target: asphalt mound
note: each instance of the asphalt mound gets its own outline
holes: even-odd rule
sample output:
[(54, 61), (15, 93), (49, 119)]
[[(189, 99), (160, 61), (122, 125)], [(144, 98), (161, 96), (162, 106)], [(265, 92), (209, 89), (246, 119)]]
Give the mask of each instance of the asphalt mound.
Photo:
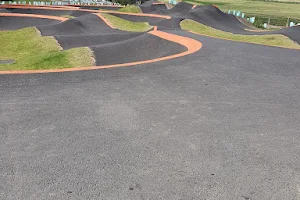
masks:
[(102, 9), (105, 10), (113, 10), (115, 11), (120, 9), (122, 7), (112, 6), (90, 6), (86, 5), (88, 6), (81, 6), (79, 7), (83, 9), (96, 10)]
[(153, 0), (152, 2), (150, 1), (145, 3), (141, 5), (140, 6), (140, 7), (143, 13), (154, 13), (158, 11), (163, 12), (165, 10), (166, 12), (167, 8), (165, 4), (153, 4)]
[(75, 10), (58, 10), (52, 9), (54, 10), (48, 9), (39, 9), (33, 8), (35, 9), (21, 8), (7, 8), (8, 11), (14, 13), (31, 14), (47, 15), (56, 16), (68, 15), (72, 16), (77, 17), (88, 14), (90, 14), (90, 12)]
[(162, 57), (171, 55), (182, 52), (187, 50), (186, 47), (176, 43), (168, 41), (153, 35), (146, 33), (140, 36), (136, 37), (123, 41), (102, 45), (91, 47), (94, 53), (96, 60), (96, 65), (102, 65), (117, 64), (131, 62), (147, 60)]
[(169, 13), (172, 14), (179, 14), (183, 15), (188, 12), (192, 9), (193, 5), (188, 3), (182, 2), (179, 3), (174, 6), (174, 7), (169, 10)]
[(47, 24), (55, 24), (59, 23), (59, 21), (51, 19), (38, 18), (26, 17), (17, 17), (11, 16), (13, 17), (7, 16), (0, 16), (0, 30), (15, 30), (19, 29), (33, 26), (37, 26)]
[[(204, 6), (197, 6), (193, 8), (194, 5), (183, 2), (179, 3), (171, 9), (168, 10), (164, 9), (157, 9), (153, 1), (152, 1), (140, 6), (142, 7), (144, 12), (148, 13), (152, 13), (171, 16), (173, 18), (169, 20), (165, 20), (147, 21), (152, 25), (158, 26), (161, 30), (166, 29), (180, 29), (180, 22), (185, 19), (191, 19), (198, 22), (216, 29), (236, 34), (251, 35), (281, 34), (286, 36), (296, 42), (300, 44), (300, 30), (299, 26), (291, 27), (275, 31), (259, 32), (249, 31), (246, 29), (252, 29), (239, 21), (235, 16), (225, 13), (216, 7), (212, 5)], [(127, 17), (128, 20), (131, 20), (130, 17)]]
[(10, 11), (4, 8), (0, 8), (0, 13), (10, 13)]
[(106, 33), (94, 35), (69, 35), (55, 36), (56, 39), (62, 47), (64, 49), (68, 49), (76, 47), (93, 46), (95, 46), (103, 44), (107, 44), (121, 41), (136, 37), (146, 33), (130, 32), (117, 32), (113, 31), (112, 33)]
[(282, 34), (288, 37), (294, 41), (296, 41), (299, 45), (300, 43), (300, 27), (299, 25), (297, 26), (291, 27), (283, 29), (282, 29), (276, 32)]
[(117, 64), (147, 60), (176, 54), (188, 50), (184, 46), (161, 38), (145, 32), (130, 32), (118, 30), (111, 28), (96, 15), (94, 14), (90, 14), (62, 22), (58, 24), (46, 26), (39, 26), (37, 27), (43, 36), (54, 36), (62, 47), (64, 49), (68, 49), (78, 47), (87, 47), (91, 48), (94, 54), (97, 65), (104, 65)]
[(223, 12), (216, 7), (212, 5), (207, 5), (209, 6), (197, 6), (196, 8), (189, 10), (188, 14), (188, 18), (192, 19), (196, 21), (211, 27), (221, 30), (233, 33), (242, 33), (246, 32), (245, 30), (246, 28), (250, 29), (246, 25), (242, 24), (235, 16), (227, 14)]
[(110, 13), (110, 15), (114, 15), (115, 16), (129, 21), (138, 22), (147, 22), (152, 26), (156, 26), (160, 29), (158, 30), (169, 30), (180, 29), (180, 23), (184, 18), (177, 17), (173, 17), (170, 19), (161, 18), (153, 17), (137, 16), (131, 15), (127, 15), (115, 13)]
[(76, 18), (65, 21), (61, 23), (52, 25), (44, 26), (39, 26), (37, 27), (40, 31), (42, 35), (46, 36), (63, 35), (86, 35), (102, 33), (111, 33), (112, 31), (116, 31), (105, 24), (97, 15), (93, 14), (87, 14), (89, 15), (84, 15)]
[(176, 17), (177, 18), (167, 19), (163, 19), (158, 21), (152, 22), (151, 21), (150, 25), (155, 26), (157, 26), (159, 30), (179, 30), (181, 29), (180, 24), (180, 23), (183, 19), (184, 18), (180, 18)]
[(154, 23), (165, 19), (156, 17), (140, 16), (130, 15), (115, 13), (110, 13), (108, 14), (113, 15), (120, 18), (134, 22), (148, 22), (149, 24)]

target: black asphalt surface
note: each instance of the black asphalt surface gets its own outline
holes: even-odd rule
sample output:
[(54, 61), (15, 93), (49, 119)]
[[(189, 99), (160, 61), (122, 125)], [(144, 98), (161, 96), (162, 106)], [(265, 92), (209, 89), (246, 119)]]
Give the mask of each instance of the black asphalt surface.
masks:
[(8, 8), (5, 10), (7, 10), (12, 13), (16, 13), (31, 14), (49, 15), (56, 16), (68, 15), (72, 16), (77, 17), (88, 14), (90, 13), (85, 11), (71, 10), (53, 10), (39, 9), (33, 8), (35, 9), (21, 8)]
[[(190, 55), (166, 61), (134, 66), (96, 70), (59, 73), (16, 75), (0, 75), (0, 199), (44, 200), (57, 199), (109, 199), (113, 200), (154, 199), (174, 200), (178, 199), (243, 200), (260, 199), (296, 200), (300, 198), (300, 131), (300, 55), (299, 50), (294, 50), (222, 40), (201, 36), (178, 30), (165, 29), (167, 32), (193, 38), (203, 43), (202, 49)], [(141, 33), (131, 36), (125, 31), (127, 42), (141, 37), (141, 44), (150, 38), (142, 40), (147, 34)], [(74, 31), (74, 38), (82, 36), (90, 27), (83, 26), (81, 32)], [(103, 35), (111, 40), (107, 34), (109, 30), (101, 29)], [(53, 27), (55, 33), (63, 33), (62, 29)], [(158, 51), (161, 46), (151, 46)], [(128, 54), (133, 51), (128, 45)], [(77, 18), (76, 24), (80, 24), (81, 20)], [(124, 32), (111, 32), (116, 35)], [(95, 39), (91, 37), (88, 43)]]
[[(172, 20), (167, 20), (164, 22), (164, 26), (166, 29), (170, 29), (170, 27), (177, 29), (181, 20), (186, 19), (191, 19), (211, 27), (228, 32), (237, 34), (254, 35), (277, 34), (281, 34), (286, 36), (296, 42), (300, 44), (300, 26), (291, 27), (282, 29), (277, 31), (259, 32), (251, 32), (244, 29), (252, 29), (241, 23), (235, 16), (228, 14), (224, 13), (216, 7), (212, 5), (204, 6), (197, 6), (192, 10), (192, 5), (184, 2), (179, 3), (169, 10), (164, 7), (157, 7), (153, 2), (149, 2), (145, 5), (140, 8), (146, 13), (152, 13), (172, 16)], [(155, 25), (158, 23), (149, 21), (150, 24)], [(128, 19), (131, 16), (123, 16)]]
[(90, 6), (86, 5), (88, 6), (79, 6), (80, 8), (93, 10), (97, 10), (101, 9), (106, 10), (118, 10), (122, 7), (114, 6)]
[(0, 16), (0, 30), (15, 30), (24, 28), (32, 26), (35, 26), (49, 24), (56, 24), (59, 22), (56, 20), (40, 18), (24, 17), (20, 17)]
[(0, 13), (10, 13), (10, 11), (8, 11), (8, 10), (4, 8), (0, 8)]
[(299, 51), (212, 39), (178, 31), (174, 33), (196, 38), (203, 43), (203, 48), (192, 55), (168, 61), (130, 67), (66, 73), (20, 75), (0, 75), (1, 135), (0, 155), (1, 177), (0, 185), (2, 199), (239, 199), (278, 199), (287, 200), (299, 198), (299, 172), (300, 160), (299, 132), (300, 128), (299, 105), (300, 62)]
[(64, 49), (67, 49), (77, 47), (88, 46), (93, 51), (97, 65), (117, 64), (130, 62), (147, 60), (167, 56), (185, 51), (187, 48), (176, 43), (165, 40), (147, 33), (138, 33), (122, 31), (110, 28), (100, 18), (94, 14), (90, 14), (82, 16), (58, 24), (46, 26), (37, 26), (43, 36), (54, 36)]

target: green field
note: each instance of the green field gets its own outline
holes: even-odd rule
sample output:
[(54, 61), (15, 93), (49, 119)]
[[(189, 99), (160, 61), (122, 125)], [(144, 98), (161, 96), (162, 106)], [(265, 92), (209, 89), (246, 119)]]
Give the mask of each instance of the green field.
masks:
[(150, 30), (153, 27), (148, 24), (150, 23), (145, 22), (133, 22), (126, 20), (120, 18), (112, 15), (106, 14), (102, 14), (102, 16), (106, 18), (112, 25), (118, 29), (126, 31), (143, 32)]
[(0, 60), (15, 60), (15, 63), (11, 64), (0, 64), (0, 70), (27, 70), (50, 69), (55, 69), (75, 67), (92, 66), (94, 62), (90, 49), (84, 47), (82, 48), (76, 48), (64, 51), (62, 51), (60, 46), (54, 38), (49, 36), (45, 37), (40, 36), (36, 28), (31, 27), (13, 31), (1, 31), (0, 34), (1, 47), (0, 50)]
[(126, 6), (122, 8), (121, 7), (118, 11), (122, 12), (137, 13), (142, 13), (141, 9), (140, 8), (140, 7), (133, 5), (130, 5)]
[(287, 48), (300, 49), (300, 45), (297, 44), (285, 36), (277, 34), (275, 35), (245, 35), (233, 34), (228, 32), (220, 31), (192, 20), (183, 20), (180, 25), (183, 30), (191, 31), (197, 33), (213, 37), (232, 40), (235, 41), (252, 43), (265, 45), (282, 47)]
[[(246, 13), (247, 16), (262, 16), (274, 18), (283, 18), (287, 19), (288, 17), (298, 19), (300, 20), (300, 0), (280, 0), (280, 2), (269, 1), (263, 0), (204, 0), (206, 1), (198, 0), (182, 0), (191, 4), (204, 5), (213, 4), (219, 7), (222, 11), (226, 12), (229, 10), (238, 10), (242, 12)], [(161, 1), (167, 2), (167, 0), (163, 0)]]

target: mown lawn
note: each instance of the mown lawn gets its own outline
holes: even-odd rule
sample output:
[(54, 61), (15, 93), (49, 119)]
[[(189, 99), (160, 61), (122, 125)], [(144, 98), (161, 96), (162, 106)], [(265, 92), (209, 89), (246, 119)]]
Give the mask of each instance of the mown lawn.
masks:
[(242, 42), (250, 42), (250, 43), (266, 45), (290, 48), (300, 49), (300, 45), (299, 45), (291, 40), (287, 37), (279, 34), (273, 35), (244, 35), (234, 34), (227, 32), (221, 31), (208, 26), (202, 24), (192, 20), (183, 20), (180, 25), (183, 30), (191, 31), (197, 33), (209, 36), (226, 39)]
[(0, 60), (15, 60), (15, 63), (11, 64), (0, 64), (0, 70), (26, 70), (49, 69), (55, 69), (75, 67), (79, 67), (90, 66), (94, 64), (92, 54), (89, 48), (76, 48), (64, 51), (61, 50), (61, 48), (57, 42), (53, 37), (44, 37), (40, 36), (37, 29), (33, 27), (12, 31), (4, 31), (0, 32), (0, 39), (1, 43), (0, 54)]
[(141, 9), (140, 8), (140, 7), (133, 5), (130, 5), (126, 6), (122, 8), (121, 7), (118, 11), (122, 12), (137, 13), (142, 13)]
[(118, 29), (126, 31), (140, 32), (144, 32), (149, 30), (153, 27), (148, 24), (150, 23), (145, 22), (134, 22), (123, 19), (109, 14), (100, 14), (104, 17), (115, 27)]
[[(249, 16), (262, 16), (280, 18), (289, 18), (287, 17), (293, 18), (300, 19), (300, 0), (277, 0), (281, 2), (261, 0), (182, 0), (192, 4), (200, 5), (204, 5), (213, 4), (217, 6), (223, 11), (226, 12), (229, 10), (237, 10), (241, 11), (245, 13)], [(160, 1), (168, 2), (168, 0), (162, 0)]]

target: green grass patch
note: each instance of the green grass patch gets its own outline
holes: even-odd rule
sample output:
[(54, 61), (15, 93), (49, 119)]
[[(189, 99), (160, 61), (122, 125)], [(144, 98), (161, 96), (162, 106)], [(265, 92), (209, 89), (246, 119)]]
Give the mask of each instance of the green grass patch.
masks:
[(137, 13), (142, 13), (142, 9), (141, 11), (140, 7), (133, 5), (129, 5), (124, 7), (119, 9), (118, 11), (121, 12)]
[(144, 32), (149, 30), (153, 27), (148, 24), (150, 23), (145, 22), (133, 22), (123, 19), (120, 18), (112, 15), (106, 14), (102, 14), (112, 25), (118, 29), (126, 31), (140, 32)]
[(69, 15), (62, 15), (59, 17), (69, 18), (67, 19), (72, 19), (76, 18), (76, 17)]
[(234, 34), (214, 29), (214, 28), (207, 26), (192, 20), (183, 20), (180, 25), (183, 30), (192, 31), (196, 33), (198, 33), (210, 36), (224, 39), (228, 39), (241, 42), (246, 42), (265, 45), (282, 47), (300, 49), (300, 45), (299, 45), (291, 40), (287, 37), (279, 34), (273, 35), (244, 35)]
[(32, 27), (13, 31), (4, 31), (0, 32), (0, 39), (1, 43), (0, 54), (0, 60), (7, 60), (12, 59), (16, 61), (15, 63), (11, 64), (0, 64), (0, 70), (26, 70), (49, 69), (56, 69), (76, 67), (80, 67), (89, 66), (93, 65), (93, 60), (91, 51), (87, 48), (76, 48), (64, 51), (62, 51), (60, 46), (54, 38), (49, 36), (45, 37), (40, 36), (36, 28)]
[[(261, 0), (257, 1), (253, 0), (204, 0), (206, 1), (198, 0), (182, 0), (185, 2), (198, 5), (205, 5), (212, 4), (216, 5), (220, 9), (225, 12), (228, 12), (228, 10), (238, 10), (244, 13), (248, 16), (256, 16), (276, 18), (283, 18), (287, 19), (289, 17), (295, 19), (300, 19), (300, 0), (277, 0), (273, 1), (267, 0)], [(164, 2), (168, 2), (168, 0), (160, 0)]]

